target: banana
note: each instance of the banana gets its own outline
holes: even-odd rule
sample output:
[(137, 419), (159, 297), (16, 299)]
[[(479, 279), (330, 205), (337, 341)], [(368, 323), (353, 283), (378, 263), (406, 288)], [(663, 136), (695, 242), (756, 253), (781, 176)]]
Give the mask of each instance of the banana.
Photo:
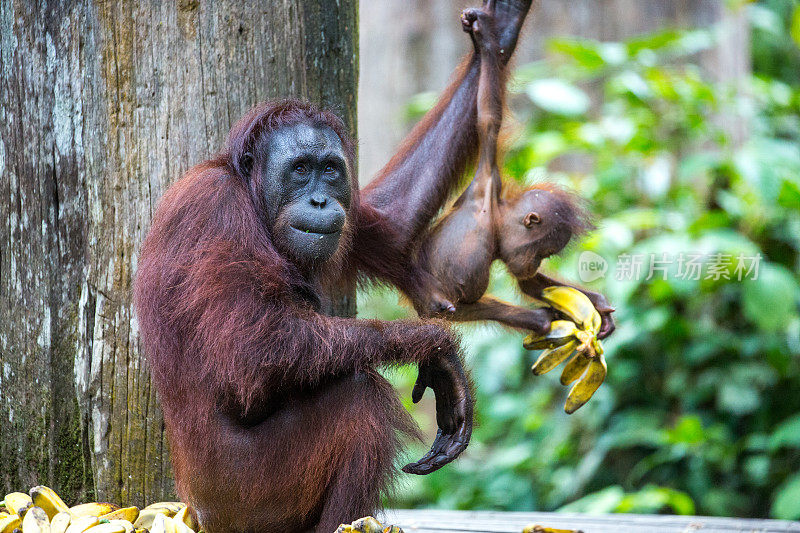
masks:
[(51, 533), (65, 533), (71, 522), (72, 517), (69, 512), (60, 512), (52, 518), (50, 523)]
[(594, 304), (592, 304), (594, 311), (591, 318), (589, 326), (589, 330), (595, 335), (600, 331), (602, 324), (602, 318), (601, 316), (594, 306)]
[(569, 414), (573, 413), (587, 402), (601, 385), (607, 374), (607, 366), (602, 354), (592, 358), (585, 375), (573, 386), (568, 395), (565, 405), (565, 411)]
[(107, 523), (101, 523), (86, 530), (86, 533), (125, 533), (125, 527), (121, 525), (117, 524)]
[(54, 490), (48, 487), (41, 485), (32, 488), (29, 492), (33, 502), (37, 506), (43, 509), (47, 515), (49, 520), (60, 512), (68, 512), (69, 508)]
[(172, 519), (163, 514), (158, 514), (155, 518), (152, 526), (150, 529), (150, 533), (177, 533), (174, 523)]
[(594, 337), (591, 342), (592, 342), (592, 347), (594, 351), (597, 355), (603, 355), (604, 351), (601, 341)]
[(22, 522), (22, 533), (50, 533), (51, 530), (48, 516), (45, 510), (37, 506), (32, 506), (26, 514)]
[(126, 520), (132, 523), (136, 520), (139, 514), (139, 509), (136, 507), (127, 507), (112, 511), (99, 517), (102, 521), (103, 519), (111, 521), (114, 520)]
[(134, 528), (144, 528), (152, 530), (156, 518), (160, 515), (167, 515), (168, 511), (161, 509), (151, 509), (145, 508), (140, 511), (138, 516), (134, 523)]
[(560, 364), (570, 356), (575, 350), (578, 344), (578, 340), (574, 339), (565, 344), (556, 348), (545, 350), (536, 361), (532, 367), (532, 372), (536, 375), (541, 375), (548, 372)]
[(116, 524), (121, 526), (125, 529), (125, 533), (132, 533), (135, 531), (133, 525), (130, 521), (126, 520), (115, 519), (108, 522), (111, 524)]
[(384, 528), (381, 523), (377, 521), (374, 517), (369, 516), (359, 519), (352, 523), (353, 530), (360, 533), (382, 533)]
[(22, 520), (25, 516), (28, 511), (34, 506), (33, 502), (29, 502), (22, 507), (18, 509), (17, 513)]
[(580, 377), (589, 365), (592, 360), (583, 353), (579, 351), (575, 355), (567, 364), (564, 369), (561, 376), (560, 381), (562, 385), (568, 385)]
[(596, 335), (599, 331), (601, 322), (601, 318), (594, 306), (587, 296), (578, 290), (571, 287), (561, 286), (553, 286), (542, 289), (541, 299), (554, 308), (565, 315), (576, 323), (580, 328), (591, 332)]
[(529, 350), (542, 349), (551, 349), (565, 344), (573, 339), (578, 330), (577, 326), (574, 322), (567, 320), (556, 320), (551, 323), (551, 329), (544, 335), (528, 335), (523, 341), (524, 348)]
[(19, 492), (13, 492), (6, 495), (4, 499), (4, 503), (10, 514), (19, 514), (19, 509), (32, 502), (31, 497), (27, 494)]
[(194, 530), (188, 527), (187, 525), (172, 518), (172, 522), (176, 533), (194, 533)]
[(186, 505), (182, 502), (159, 502), (151, 504), (145, 507), (145, 509), (165, 510), (164, 514), (168, 516), (168, 517), (172, 517)]
[(67, 528), (66, 533), (82, 533), (88, 529), (95, 526), (99, 523), (99, 518), (96, 516), (81, 516), (83, 517), (73, 518), (69, 527)]
[(542, 290), (540, 299), (570, 319), (552, 321), (550, 332), (544, 335), (528, 335), (523, 342), (525, 349), (545, 349), (531, 368), (535, 375), (545, 374), (572, 356), (562, 372), (560, 380), (563, 386), (577, 381), (568, 395), (564, 410), (570, 414), (586, 403), (602, 383), (607, 372), (607, 367), (603, 356), (604, 350), (601, 342), (596, 337), (601, 328), (602, 318), (586, 295), (575, 288), (563, 286), (552, 286)]
[(597, 353), (595, 347), (599, 342), (593, 334), (584, 330), (580, 330), (575, 334), (580, 343), (575, 350), (584, 353), (588, 357), (595, 357)]
[(524, 528), (523, 533), (581, 533), (581, 531), (563, 529), (559, 529), (546, 527), (539, 525), (532, 525)]
[(361, 518), (349, 524), (342, 524), (337, 528), (336, 533), (382, 533), (390, 528), (385, 529), (374, 517), (368, 516), (367, 517)]
[[(158, 515), (163, 515), (168, 518), (175, 516), (186, 505), (181, 502), (159, 502), (147, 506), (139, 512), (139, 516), (134, 523), (135, 528), (145, 528), (150, 529), (152, 533)], [(174, 525), (171, 520), (160, 527), (175, 529)], [(170, 529), (167, 530), (172, 533)]]
[(199, 530), (199, 524), (188, 506), (186, 506), (179, 511), (172, 519), (176, 522), (180, 522), (184, 524), (191, 529), (196, 531)]
[(0, 533), (12, 533), (15, 529), (19, 528), (21, 524), (21, 520), (19, 516), (15, 514), (11, 514), (4, 518), (0, 519)]
[(105, 502), (92, 502), (90, 503), (86, 503), (74, 506), (69, 509), (70, 514), (75, 518), (87, 516), (94, 516), (99, 517), (108, 514), (120, 508), (113, 504)]

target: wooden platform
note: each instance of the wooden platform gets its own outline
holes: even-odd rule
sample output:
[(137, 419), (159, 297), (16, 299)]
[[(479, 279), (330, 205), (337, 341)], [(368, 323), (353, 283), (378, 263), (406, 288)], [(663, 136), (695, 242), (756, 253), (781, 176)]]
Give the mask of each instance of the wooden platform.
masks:
[(800, 532), (800, 522), (772, 520), (658, 515), (640, 515), (620, 514), (595, 516), (564, 513), (513, 513), (481, 511), (405, 510), (387, 510), (380, 519), (384, 522), (398, 525), (407, 533), (448, 533), (461, 532), (484, 533), (521, 533), (525, 526), (536, 524), (548, 527), (581, 530), (585, 533), (726, 533), (732, 532), (767, 533)]

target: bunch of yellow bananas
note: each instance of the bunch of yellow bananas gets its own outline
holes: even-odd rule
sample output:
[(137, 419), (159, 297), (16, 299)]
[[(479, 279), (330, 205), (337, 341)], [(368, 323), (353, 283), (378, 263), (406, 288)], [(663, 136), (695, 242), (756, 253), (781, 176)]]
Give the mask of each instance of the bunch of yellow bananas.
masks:
[(565, 411), (570, 415), (587, 402), (604, 381), (607, 373), (607, 367), (603, 354), (603, 347), (597, 336), (601, 326), (601, 317), (586, 295), (574, 288), (561, 286), (545, 287), (540, 299), (570, 320), (553, 320), (549, 333), (540, 336), (530, 335), (524, 339), (523, 344), (526, 349), (545, 349), (531, 369), (535, 375), (545, 374), (572, 356), (562, 372), (560, 380), (563, 386), (577, 381), (570, 391), (565, 404)]
[(404, 533), (401, 529), (396, 526), (384, 526), (374, 518), (369, 516), (357, 520), (349, 524), (343, 524), (338, 527), (335, 533)]
[(7, 494), (0, 504), (0, 533), (193, 533), (199, 530), (199, 526), (194, 520), (186, 505), (180, 502), (161, 502), (150, 505), (141, 510), (136, 507), (121, 508), (111, 503), (91, 502), (68, 507), (55, 491), (45, 486), (38, 486), (31, 489), (28, 494), (17, 492)]

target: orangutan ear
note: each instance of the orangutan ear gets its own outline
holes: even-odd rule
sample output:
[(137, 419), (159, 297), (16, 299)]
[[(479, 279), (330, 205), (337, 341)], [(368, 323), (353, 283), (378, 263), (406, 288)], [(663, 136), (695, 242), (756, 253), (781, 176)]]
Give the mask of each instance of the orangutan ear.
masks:
[(531, 228), (532, 226), (541, 222), (541, 218), (538, 213), (534, 212), (529, 212), (524, 218), (523, 224), (524, 224), (526, 228)]
[(254, 160), (253, 154), (250, 152), (245, 152), (241, 157), (239, 161), (239, 168), (243, 178), (248, 179), (252, 171)]

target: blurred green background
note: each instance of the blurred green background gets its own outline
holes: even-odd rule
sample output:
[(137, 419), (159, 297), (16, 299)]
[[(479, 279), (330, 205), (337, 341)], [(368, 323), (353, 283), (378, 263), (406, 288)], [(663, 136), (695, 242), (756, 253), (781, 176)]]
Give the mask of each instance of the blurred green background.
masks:
[[(605, 342), (610, 375), (591, 401), (571, 417), (562, 411), (567, 389), (558, 383), (559, 370), (538, 378), (528, 370), (538, 354), (521, 348), (522, 334), (490, 326), (458, 326), (477, 388), (476, 427), (470, 447), (461, 459), (428, 477), (404, 476), (388, 506), (472, 509), (699, 514), (800, 519), (800, 285), (800, 8), (795, 0), (768, 0), (747, 5), (752, 34), (752, 73), (732, 86), (712, 82), (691, 59), (714, 44), (720, 27), (660, 32), (621, 42), (553, 40), (547, 60), (517, 66), (511, 84), (514, 123), (505, 160), (506, 177), (528, 183), (547, 178), (572, 188), (589, 201), (599, 228), (544, 265), (546, 270), (566, 280), (578, 281), (578, 256), (587, 249), (604, 257), (610, 267), (604, 278), (584, 285), (607, 295), (616, 308), (617, 332)], [(375, 288), (359, 293), (359, 316), (390, 318), (412, 316), (391, 289)], [(427, 433), (435, 431), (430, 396), (416, 407), (408, 399), (416, 372), (409, 368), (388, 372), (406, 403)], [(677, 257), (679, 253), (703, 255), (703, 274), (698, 281), (679, 275)], [(639, 280), (617, 279), (621, 253), (645, 258)], [(520, 302), (502, 265), (495, 265), (491, 293)], [(759, 255), (758, 275), (739, 281), (734, 270), (739, 255), (751, 258)], [(415, 120), (434, 103), (436, 95), (421, 94), (408, 104), (409, 121)], [(659, 273), (647, 281), (650, 254), (672, 258), (666, 281)], [(409, 452), (408, 460), (426, 451), (422, 443)], [(706, 279), (709, 267), (725, 274)], [(720, 268), (719, 258), (732, 260)]]

